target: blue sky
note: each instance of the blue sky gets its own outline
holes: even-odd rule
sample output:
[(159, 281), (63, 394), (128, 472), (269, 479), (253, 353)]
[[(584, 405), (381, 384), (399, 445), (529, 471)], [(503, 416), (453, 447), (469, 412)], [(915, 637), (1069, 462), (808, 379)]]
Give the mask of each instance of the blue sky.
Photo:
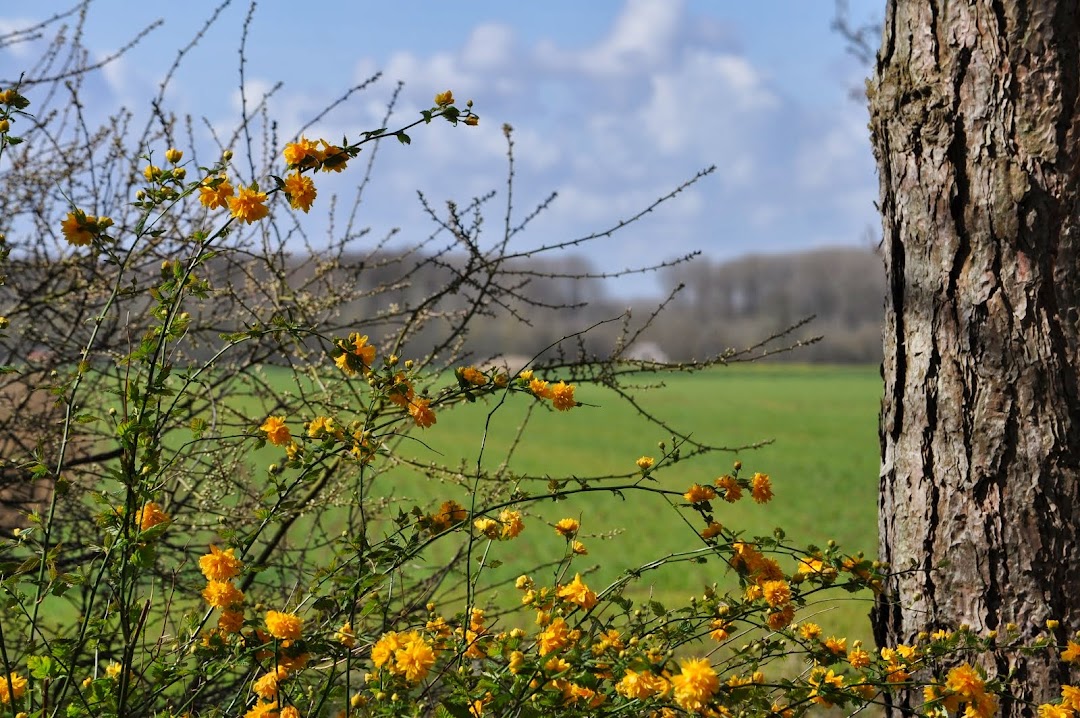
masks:
[[(285, 82), (269, 105), (285, 137), (349, 86), (382, 69), (385, 78), (322, 122), (315, 133), (334, 138), (376, 128), (397, 79), (406, 82), (398, 116), (403, 122), (428, 105), (434, 92), (452, 87), (458, 99), (473, 98), (482, 120), (479, 128), (428, 127), (414, 132), (411, 148), (387, 147), (362, 219), (381, 237), (389, 227), (401, 227), (403, 237), (420, 238), (429, 229), (416, 201), (417, 189), (435, 200), (466, 200), (489, 189), (502, 190), (505, 164), (502, 122), (515, 126), (518, 195), (522, 212), (555, 189), (560, 199), (521, 241), (526, 245), (566, 239), (606, 227), (639, 209), (703, 167), (714, 163), (719, 170), (675, 202), (612, 239), (586, 249), (587, 257), (602, 270), (646, 264), (697, 249), (714, 258), (842, 244), (864, 244), (879, 227), (873, 204), (877, 189), (863, 106), (849, 97), (867, 70), (845, 52), (841, 39), (829, 30), (834, 4), (827, 0), (756, 0), (494, 1), (447, 2), (308, 0), (302, 3), (265, 0), (258, 6), (248, 37), (248, 94)], [(219, 3), (205, 0), (166, 3), (96, 0), (90, 7), (85, 43), (98, 57), (110, 54), (155, 19), (165, 22), (123, 59), (111, 65), (95, 87), (103, 114), (123, 103), (141, 111), (175, 56)], [(238, 115), (238, 39), (249, 3), (235, 0), (192, 52), (167, 95), (170, 108), (231, 127)], [(0, 6), (0, 32), (71, 6), (54, 0), (8, 0)], [(32, 53), (31, 47), (0, 49), (0, 78), (12, 78)], [(879, 2), (851, 2), (856, 20), (874, 19)]]

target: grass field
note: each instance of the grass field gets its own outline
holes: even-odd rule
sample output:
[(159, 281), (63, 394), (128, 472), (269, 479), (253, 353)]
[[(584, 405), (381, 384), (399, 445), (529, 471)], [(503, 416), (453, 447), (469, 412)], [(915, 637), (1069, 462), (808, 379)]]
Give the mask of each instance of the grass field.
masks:
[[(727, 527), (752, 535), (771, 534), (775, 526), (785, 529), (789, 541), (802, 546), (834, 539), (850, 552), (876, 553), (877, 429), (880, 381), (876, 367), (835, 367), (764, 365), (721, 368), (695, 375), (674, 375), (635, 393), (640, 406), (705, 444), (737, 447), (772, 440), (772, 444), (758, 449), (715, 453), (664, 467), (657, 474), (660, 486), (682, 491), (695, 482), (703, 484), (728, 471), (737, 457), (747, 470), (771, 474), (777, 498), (763, 507), (746, 500), (733, 505), (714, 501), (718, 519)], [(500, 571), (516, 576), (521, 567), (559, 557), (565, 545), (548, 525), (565, 516), (579, 518), (589, 554), (575, 565), (592, 569), (591, 585), (604, 586), (623, 571), (670, 554), (701, 546), (692, 527), (679, 519), (679, 512), (699, 528), (700, 520), (689, 510), (675, 509), (656, 495), (628, 494), (625, 500), (606, 492), (532, 505), (526, 531), (514, 542), (494, 544), (490, 558), (507, 563)], [(671, 439), (611, 394), (592, 387), (580, 387), (577, 399), (589, 404), (568, 413), (535, 412), (508, 466), (515, 473), (552, 477), (605, 475), (631, 471), (639, 455), (659, 456), (658, 441)], [(437, 425), (421, 434), (427, 447), (415, 446), (414, 457), (444, 465), (475, 467), (492, 401), (443, 412)], [(725, 567), (714, 559), (703, 565), (682, 562), (644, 575), (635, 593), (652, 592), (657, 599), (674, 604), (684, 602), (707, 584), (725, 579)], [(869, 640), (869, 597), (836, 593), (840, 601), (814, 608), (827, 611), (816, 619), (828, 630)], [(494, 414), (484, 450), (484, 466), (490, 470), (500, 464), (527, 411), (529, 400), (519, 395)], [(460, 489), (411, 474), (394, 472), (379, 478), (374, 491), (393, 492), (405, 505), (461, 496)], [(524, 487), (533, 494), (545, 492), (544, 480)]]

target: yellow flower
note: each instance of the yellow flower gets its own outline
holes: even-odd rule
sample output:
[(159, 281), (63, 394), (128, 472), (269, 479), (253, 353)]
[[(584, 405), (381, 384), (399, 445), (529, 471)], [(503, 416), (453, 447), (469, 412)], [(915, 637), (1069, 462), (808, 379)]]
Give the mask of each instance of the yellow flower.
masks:
[(1075, 718), (1074, 711), (1068, 707), (1063, 705), (1045, 704), (1038, 705), (1037, 714), (1039, 718)]
[(524, 529), (524, 524), (520, 512), (512, 510), (503, 510), (499, 516), (499, 520), (502, 525), (501, 538), (505, 540), (516, 538)]
[(476, 115), (468, 115), (464, 120), (464, 124), (467, 126), (477, 126), (479, 122), (479, 117)]
[(234, 189), (230, 183), (223, 177), (216, 179), (209, 178), (199, 187), (199, 200), (201, 204), (211, 210), (226, 207), (229, 199), (234, 193)]
[(426, 399), (417, 399), (411, 403), (408, 410), (415, 424), (422, 428), (428, 428), (436, 423), (436, 417), (430, 406), (430, 400)]
[(716, 494), (712, 487), (703, 487), (698, 484), (694, 484), (683, 496), (689, 503), (693, 504), (706, 502), (716, 498)]
[(267, 434), (267, 439), (273, 444), (279, 446), (283, 446), (291, 442), (291, 435), (288, 428), (284, 422), (286, 417), (282, 416), (270, 416), (265, 421), (259, 428), (259, 429)]
[(1061, 652), (1060, 657), (1062, 661), (1074, 663), (1080, 663), (1080, 643), (1068, 640), (1066, 650)]
[(735, 478), (729, 475), (724, 475), (714, 480), (714, 485), (724, 491), (723, 496), (724, 500), (730, 503), (733, 503), (741, 498), (742, 490)]
[(151, 501), (147, 501), (140, 510), (136, 513), (135, 520), (141, 531), (145, 531), (157, 525), (169, 522), (171, 519), (161, 508), (156, 502)]
[(582, 580), (580, 574), (576, 574), (574, 580), (569, 584), (558, 589), (556, 593), (557, 597), (567, 600), (587, 610), (591, 610), (596, 605), (598, 600), (597, 596)]
[(393, 403), (404, 408), (412, 401), (415, 395), (413, 387), (404, 374), (399, 372), (395, 375), (393, 384), (387, 391), (387, 398)]
[(237, 633), (243, 627), (243, 615), (242, 611), (224, 610), (218, 620), (218, 628), (225, 633)]
[(393, 658), (394, 654), (403, 644), (399, 634), (396, 632), (388, 632), (381, 637), (373, 646), (371, 652), (371, 659), (373, 664), (377, 669), (388, 663)]
[(718, 642), (724, 642), (730, 635), (730, 624), (722, 619), (716, 619), (711, 622), (710, 629), (709, 637)]
[(574, 540), (571, 544), (571, 549), (573, 554), (578, 555), (587, 555), (588, 551), (585, 545), (581, 541)]
[(175, 148), (169, 148), (165, 153), (165, 157), (168, 162), (172, 164), (176, 164), (181, 160), (183, 156), (183, 152)]
[(270, 209), (266, 206), (267, 194), (247, 187), (240, 187), (236, 196), (228, 197), (227, 202), (231, 215), (238, 220), (249, 224), (260, 220), (268, 215)]
[(574, 396), (575, 386), (561, 381), (551, 387), (551, 398), (553, 407), (557, 410), (562, 411), (568, 411), (577, 405)]
[(61, 224), (62, 233), (69, 244), (76, 246), (86, 246), (91, 243), (94, 235), (93, 226), (88, 223), (86, 215), (78, 210), (69, 213)]
[(896, 662), (890, 662), (884, 670), (886, 675), (886, 680), (890, 683), (903, 683), (911, 679), (911, 675), (904, 665)]
[(453, 95), (451, 90), (445, 90), (447, 91), (435, 95), (434, 101), (436, 106), (441, 107), (446, 107), (452, 105), (454, 101)]
[(283, 152), (285, 160), (290, 167), (307, 166), (312, 166), (322, 160), (322, 155), (317, 146), (317, 143), (309, 140), (305, 137), (301, 137), (298, 142), (286, 144)]
[(215, 608), (229, 609), (242, 603), (244, 599), (244, 594), (229, 581), (220, 581), (210, 580), (202, 593), (203, 597), (209, 605)]
[(346, 621), (335, 633), (334, 637), (337, 642), (349, 648), (355, 647), (356, 637), (350, 622)]
[(508, 663), (508, 669), (511, 674), (518, 674), (521, 670), (525, 661), (525, 656), (523, 652), (519, 651), (513, 651), (510, 655)]
[(235, 557), (233, 547), (221, 552), (216, 546), (211, 545), (209, 554), (202, 556), (199, 560), (200, 569), (205, 577), (209, 580), (226, 581), (236, 576), (242, 566), (242, 562)]
[(537, 636), (537, 641), (538, 651), (541, 656), (545, 656), (555, 651), (561, 650), (569, 645), (573, 639), (568, 625), (562, 616), (554, 619), (548, 627)]
[(158, 167), (154, 165), (147, 165), (144, 169), (143, 174), (147, 181), (153, 182), (159, 180), (162, 175), (162, 170)]
[(966, 702), (971, 701), (985, 693), (985, 682), (975, 668), (969, 664), (965, 663), (950, 670), (946, 678), (945, 687)]
[(662, 677), (654, 675), (651, 671), (647, 670), (639, 673), (628, 669), (622, 678), (615, 686), (616, 692), (628, 698), (644, 700), (654, 696), (666, 694), (669, 688), (667, 681)]
[(524, 370), (519, 373), (518, 378), (526, 382), (530, 382), (533, 377), (533, 370)]
[(273, 671), (266, 673), (255, 681), (252, 686), (252, 691), (261, 698), (267, 700), (275, 697), (278, 691), (278, 681), (286, 677), (286, 673), (280, 666)]
[(277, 702), (267, 702), (259, 701), (250, 709), (245, 713), (244, 718), (280, 718)]
[(287, 613), (271, 610), (266, 612), (265, 623), (267, 629), (272, 636), (278, 639), (288, 639), (295, 640), (301, 638), (302, 628), (302, 620), (294, 614)]
[(824, 562), (818, 558), (808, 556), (798, 559), (796, 570), (796, 574), (807, 575), (821, 573), (824, 568)]
[(819, 690), (823, 687), (827, 689), (842, 689), (844, 682), (844, 676), (836, 674), (831, 668), (826, 673), (824, 669), (818, 668), (813, 671), (808, 683), (815, 688), (808, 694), (815, 702), (826, 707), (831, 707), (833, 703), (819, 694)]
[(342, 354), (335, 359), (335, 363), (347, 374), (351, 376), (361, 371), (367, 373), (370, 369), (374, 361), (376, 351), (373, 345), (368, 344), (369, 339), (367, 335), (363, 335), (354, 332), (350, 334), (346, 341), (338, 340), (337, 345)]
[(501, 528), (498, 522), (493, 519), (487, 518), (479, 518), (474, 521), (474, 526), (478, 532), (490, 539), (496, 539), (499, 537)]
[(791, 595), (790, 588), (787, 582), (782, 580), (770, 580), (765, 581), (761, 584), (764, 598), (771, 607), (780, 607), (785, 605), (791, 601)]
[(818, 624), (812, 622), (808, 622), (799, 626), (800, 635), (807, 640), (811, 640), (817, 638), (821, 635), (822, 629)]
[(555, 528), (556, 532), (568, 539), (572, 539), (577, 533), (580, 527), (580, 523), (576, 519), (570, 518), (563, 518), (556, 523)]
[(529, 389), (536, 397), (543, 399), (549, 399), (553, 397), (552, 391), (549, 387), (547, 382), (538, 378), (532, 378), (529, 384)]
[(460, 370), (460, 375), (462, 379), (468, 383), (478, 386), (482, 386), (488, 383), (488, 377), (474, 367), (467, 367)]
[(754, 501), (760, 504), (768, 503), (773, 496), (770, 479), (768, 475), (760, 473), (755, 473), (751, 482), (751, 495)]
[(648, 471), (654, 464), (654, 458), (647, 456), (641, 456), (636, 462), (639, 469), (643, 471)]
[(713, 520), (701, 533), (702, 538), (707, 539), (711, 539), (721, 534), (723, 528), (721, 524)]
[(1069, 685), (1062, 685), (1062, 704), (1070, 707), (1075, 711), (1080, 711), (1080, 688)]
[(568, 670), (572, 667), (566, 660), (558, 656), (553, 656), (546, 661), (544, 665), (545, 672), (552, 674), (558, 674)]
[(431, 531), (436, 534), (444, 531), (451, 527), (460, 523), (466, 519), (467, 515), (466, 509), (454, 500), (450, 500), (443, 503), (440, 507), (439, 511), (429, 517), (429, 526)]
[(13, 696), (16, 701), (21, 699), (25, 693), (28, 684), (28, 680), (15, 671), (7, 675), (0, 675), (0, 703), (5, 704), (11, 704)]
[(325, 436), (332, 436), (340, 440), (344, 440), (344, 432), (339, 428), (335, 426), (333, 418), (322, 416), (317, 416), (312, 421), (307, 424), (307, 435), (311, 438), (319, 438)]
[(769, 613), (766, 617), (766, 623), (771, 630), (777, 631), (787, 626), (793, 621), (795, 613), (794, 605), (788, 604), (779, 610)]
[(284, 181), (284, 189), (291, 206), (295, 209), (299, 209), (305, 212), (309, 211), (317, 194), (313, 180), (308, 176), (302, 175), (297, 171), (287, 176)]
[(839, 638), (831, 636), (824, 641), (825, 648), (834, 654), (839, 655), (846, 653), (846, 638), (843, 637)]
[(350, 158), (347, 151), (335, 145), (331, 145), (324, 140), (320, 140), (324, 147), (321, 151), (322, 164), (320, 169), (327, 172), (330, 171), (339, 172), (343, 171), (346, 167), (347, 162)]
[(300, 718), (299, 710), (294, 706), (286, 706), (279, 711), (278, 718)]
[(428, 673), (436, 658), (433, 648), (423, 637), (420, 633), (414, 631), (407, 634), (402, 646), (395, 652), (395, 661), (394, 672), (404, 677), (407, 681), (415, 683), (424, 679)]
[(713, 696), (719, 688), (720, 684), (719, 678), (706, 658), (685, 660), (680, 662), (681, 673), (670, 679), (676, 703), (687, 711), (696, 712), (703, 712), (707, 703)]
[(861, 669), (867, 667), (870, 663), (870, 654), (866, 651), (856, 646), (848, 653), (848, 661), (851, 666), (856, 669)]

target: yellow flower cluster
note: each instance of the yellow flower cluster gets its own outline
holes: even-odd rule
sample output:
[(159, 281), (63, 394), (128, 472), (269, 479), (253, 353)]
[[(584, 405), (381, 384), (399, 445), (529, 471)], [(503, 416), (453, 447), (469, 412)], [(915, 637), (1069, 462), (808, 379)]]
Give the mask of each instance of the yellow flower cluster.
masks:
[[(979, 671), (968, 663), (964, 663), (950, 670), (943, 685), (929, 685), (924, 688), (924, 700), (929, 706), (941, 706), (951, 714), (959, 712), (962, 704), (965, 706), (964, 715), (970, 718), (988, 718), (997, 712), (997, 698), (991, 693), (987, 692), (985, 679)], [(894, 663), (898, 662), (896, 658), (884, 653), (890, 649), (883, 649), (883, 658)], [(1040, 706), (1039, 714), (1043, 716), (1047, 712)], [(898, 650), (911, 647), (897, 646)]]
[(344, 170), (348, 161), (360, 151), (358, 147), (344, 148), (333, 145), (324, 139), (312, 141), (303, 136), (296, 142), (287, 144), (283, 151), (283, 156), (289, 168), (297, 170), (316, 169), (327, 172), (329, 171), (340, 172)]
[(628, 698), (644, 700), (657, 696), (663, 696), (667, 695), (671, 687), (667, 679), (662, 676), (654, 675), (650, 669), (639, 672), (628, 669), (615, 687), (616, 692)]
[(223, 551), (211, 544), (210, 551), (199, 559), (200, 570), (208, 582), (202, 593), (203, 598), (210, 606), (222, 610), (217, 627), (222, 634), (237, 634), (243, 626), (243, 615), (242, 604), (244, 600), (244, 593), (232, 583), (232, 579), (238, 575), (243, 566), (242, 562), (235, 556), (235, 550), (230, 548)]
[(371, 660), (376, 668), (385, 668), (391, 673), (401, 677), (410, 683), (418, 683), (424, 679), (436, 661), (437, 655), (434, 646), (418, 631), (411, 631), (407, 633), (390, 632), (383, 635), (374, 645), (371, 652)]
[(522, 373), (519, 377), (531, 393), (539, 399), (550, 400), (555, 409), (561, 411), (568, 411), (578, 405), (574, 396), (576, 386), (560, 381), (552, 386), (546, 381), (533, 377), (531, 371)]
[(493, 540), (499, 539), (506, 540), (516, 538), (524, 529), (524, 524), (520, 512), (512, 510), (503, 510), (500, 514), (498, 520), (487, 518), (479, 518), (474, 521), (474, 526), (479, 533)]
[(269, 213), (269, 209), (266, 205), (267, 195), (259, 190), (257, 186), (246, 187), (242, 186), (236, 191), (225, 176), (207, 177), (199, 187), (199, 200), (201, 204), (211, 210), (228, 206), (231, 216), (240, 221), (250, 224), (265, 218)]

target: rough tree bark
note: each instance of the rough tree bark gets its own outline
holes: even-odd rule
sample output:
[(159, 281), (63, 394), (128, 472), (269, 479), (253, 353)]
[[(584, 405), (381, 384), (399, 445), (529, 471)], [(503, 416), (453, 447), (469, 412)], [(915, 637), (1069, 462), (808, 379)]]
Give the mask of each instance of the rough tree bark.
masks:
[[(927, 627), (967, 623), (976, 630), (1002, 629), (1011, 621), (1029, 638), (1046, 631), (1045, 619), (1060, 618), (1057, 641), (1080, 626), (1080, 356), (1080, 14), (1076, 0), (889, 0), (875, 77), (869, 87), (871, 129), (879, 170), (887, 276), (879, 521), (882, 558), (896, 570), (915, 568), (893, 582), (874, 610), (878, 643), (895, 645)], [(1017, 669), (1018, 701), (1002, 703), (1004, 715), (1031, 714), (1030, 701), (1052, 699), (1069, 676), (1055, 657), (1028, 658), (997, 655), (998, 674)]]

